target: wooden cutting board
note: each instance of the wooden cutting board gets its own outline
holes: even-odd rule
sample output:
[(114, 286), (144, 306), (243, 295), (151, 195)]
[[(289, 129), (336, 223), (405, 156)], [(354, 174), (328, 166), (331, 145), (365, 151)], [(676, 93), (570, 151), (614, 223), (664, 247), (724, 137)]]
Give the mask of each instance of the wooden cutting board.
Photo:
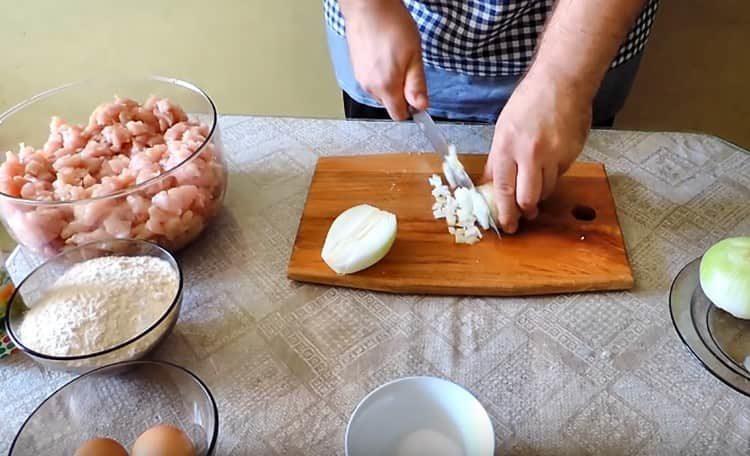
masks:
[[(397, 293), (504, 296), (549, 294), (601, 290), (619, 290), (632, 288), (633, 278), (606, 173), (603, 164), (577, 163), (561, 178), (555, 194), (542, 204), (539, 217), (533, 222), (522, 222), (519, 233), (500, 238), (488, 231), (480, 242), (472, 246), (455, 244), (444, 221), (433, 219), (431, 208), (434, 201), (428, 179), (431, 174), (440, 172), (440, 160), (434, 153), (403, 153), (362, 156), (324, 157), (319, 159), (311, 184), (288, 267), (288, 278), (299, 281)], [(336, 216), (351, 207), (365, 203), (396, 214), (398, 223), (397, 237), (389, 254), (372, 268), (350, 275), (336, 275), (322, 260), (321, 251), (328, 229)], [(474, 180), (478, 183), (487, 155), (464, 155), (460, 159)]]

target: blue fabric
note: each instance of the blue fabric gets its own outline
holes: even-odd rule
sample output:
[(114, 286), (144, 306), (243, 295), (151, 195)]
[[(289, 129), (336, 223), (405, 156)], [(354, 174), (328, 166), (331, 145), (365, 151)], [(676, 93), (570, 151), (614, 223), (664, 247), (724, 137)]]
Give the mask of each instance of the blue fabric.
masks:
[[(440, 69), (425, 65), (425, 74), (431, 105), (428, 111), (433, 115), (450, 119), (487, 122), (494, 121), (518, 82), (518, 76), (483, 77), (467, 75)], [(383, 107), (368, 94), (355, 80), (345, 38), (328, 28), (327, 29), (329, 49), (336, 78), (340, 87), (352, 98), (360, 103), (375, 107)]]
[[(432, 115), (456, 120), (494, 123), (519, 81), (520, 76), (473, 76), (445, 70), (425, 65), (425, 73), (430, 101), (428, 112)], [(599, 121), (613, 118), (622, 107), (628, 94), (640, 62), (640, 53), (608, 72), (597, 95), (594, 105), (594, 120)], [(368, 94), (355, 80), (345, 38), (327, 27), (329, 50), (335, 75), (341, 89), (357, 102), (374, 107), (383, 107)]]

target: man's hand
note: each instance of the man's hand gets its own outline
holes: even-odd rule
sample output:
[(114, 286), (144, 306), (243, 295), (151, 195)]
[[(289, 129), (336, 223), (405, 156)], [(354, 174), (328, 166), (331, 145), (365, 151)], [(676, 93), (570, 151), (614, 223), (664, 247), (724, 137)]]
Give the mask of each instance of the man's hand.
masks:
[(419, 33), (413, 19), (401, 0), (341, 0), (340, 4), (346, 23), (346, 36), (355, 77), (358, 83), (375, 98), (384, 105), (391, 117), (396, 120), (403, 120), (409, 117), (408, 104), (422, 110), (427, 108), (428, 98), (422, 61), (421, 44)]
[(520, 215), (531, 220), (537, 216), (537, 204), (553, 191), (559, 177), (581, 153), (590, 128), (592, 104), (596, 92), (619, 47), (646, 0), (558, 0), (554, 11), (542, 37), (533, 64), (507, 103), (499, 117), (484, 178), (493, 180), (499, 215), (499, 221), (504, 231), (511, 233), (516, 232)]
[(539, 201), (547, 198), (555, 188), (559, 176), (565, 172), (581, 152), (589, 132), (592, 112), (590, 99), (554, 76), (540, 72), (528, 74), (515, 90), (498, 119), (485, 171), (485, 181), (493, 180), (498, 210), (499, 222), (504, 232), (515, 233), (521, 215), (530, 220), (537, 216)]

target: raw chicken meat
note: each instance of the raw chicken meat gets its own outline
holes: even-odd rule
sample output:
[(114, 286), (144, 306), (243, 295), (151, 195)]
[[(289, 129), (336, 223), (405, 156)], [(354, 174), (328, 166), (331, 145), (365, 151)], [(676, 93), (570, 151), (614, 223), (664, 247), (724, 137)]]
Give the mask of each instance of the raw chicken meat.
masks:
[[(68, 124), (58, 116), (51, 119), (49, 137), (40, 150), (21, 143), (18, 153), (7, 151), (5, 161), (0, 167), (0, 192), (12, 197), (30, 201), (17, 201), (7, 198), (0, 202), (0, 213), (19, 242), (37, 251), (50, 254), (69, 246), (109, 238), (138, 238), (151, 240), (172, 249), (179, 249), (197, 237), (211, 218), (218, 212), (226, 183), (226, 174), (215, 142), (206, 142), (210, 129), (205, 123), (190, 119), (181, 107), (167, 99), (152, 96), (142, 104), (130, 99), (117, 97), (95, 109), (86, 126)], [(142, 188), (127, 194), (127, 189), (153, 179)], [(59, 206), (32, 202), (60, 202)], [(124, 192), (122, 196), (106, 196)]]

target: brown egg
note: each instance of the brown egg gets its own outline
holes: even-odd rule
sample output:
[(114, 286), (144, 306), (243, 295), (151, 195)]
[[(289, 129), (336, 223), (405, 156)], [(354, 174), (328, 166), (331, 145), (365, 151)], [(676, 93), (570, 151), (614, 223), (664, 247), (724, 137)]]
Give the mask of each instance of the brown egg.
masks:
[(74, 454), (74, 456), (128, 456), (128, 454), (124, 447), (114, 440), (109, 438), (95, 438), (86, 441), (78, 448)]
[(134, 445), (132, 451), (132, 456), (195, 456), (195, 452), (194, 447), (188, 436), (184, 432), (178, 428), (170, 425), (161, 424), (152, 427), (139, 436)]

